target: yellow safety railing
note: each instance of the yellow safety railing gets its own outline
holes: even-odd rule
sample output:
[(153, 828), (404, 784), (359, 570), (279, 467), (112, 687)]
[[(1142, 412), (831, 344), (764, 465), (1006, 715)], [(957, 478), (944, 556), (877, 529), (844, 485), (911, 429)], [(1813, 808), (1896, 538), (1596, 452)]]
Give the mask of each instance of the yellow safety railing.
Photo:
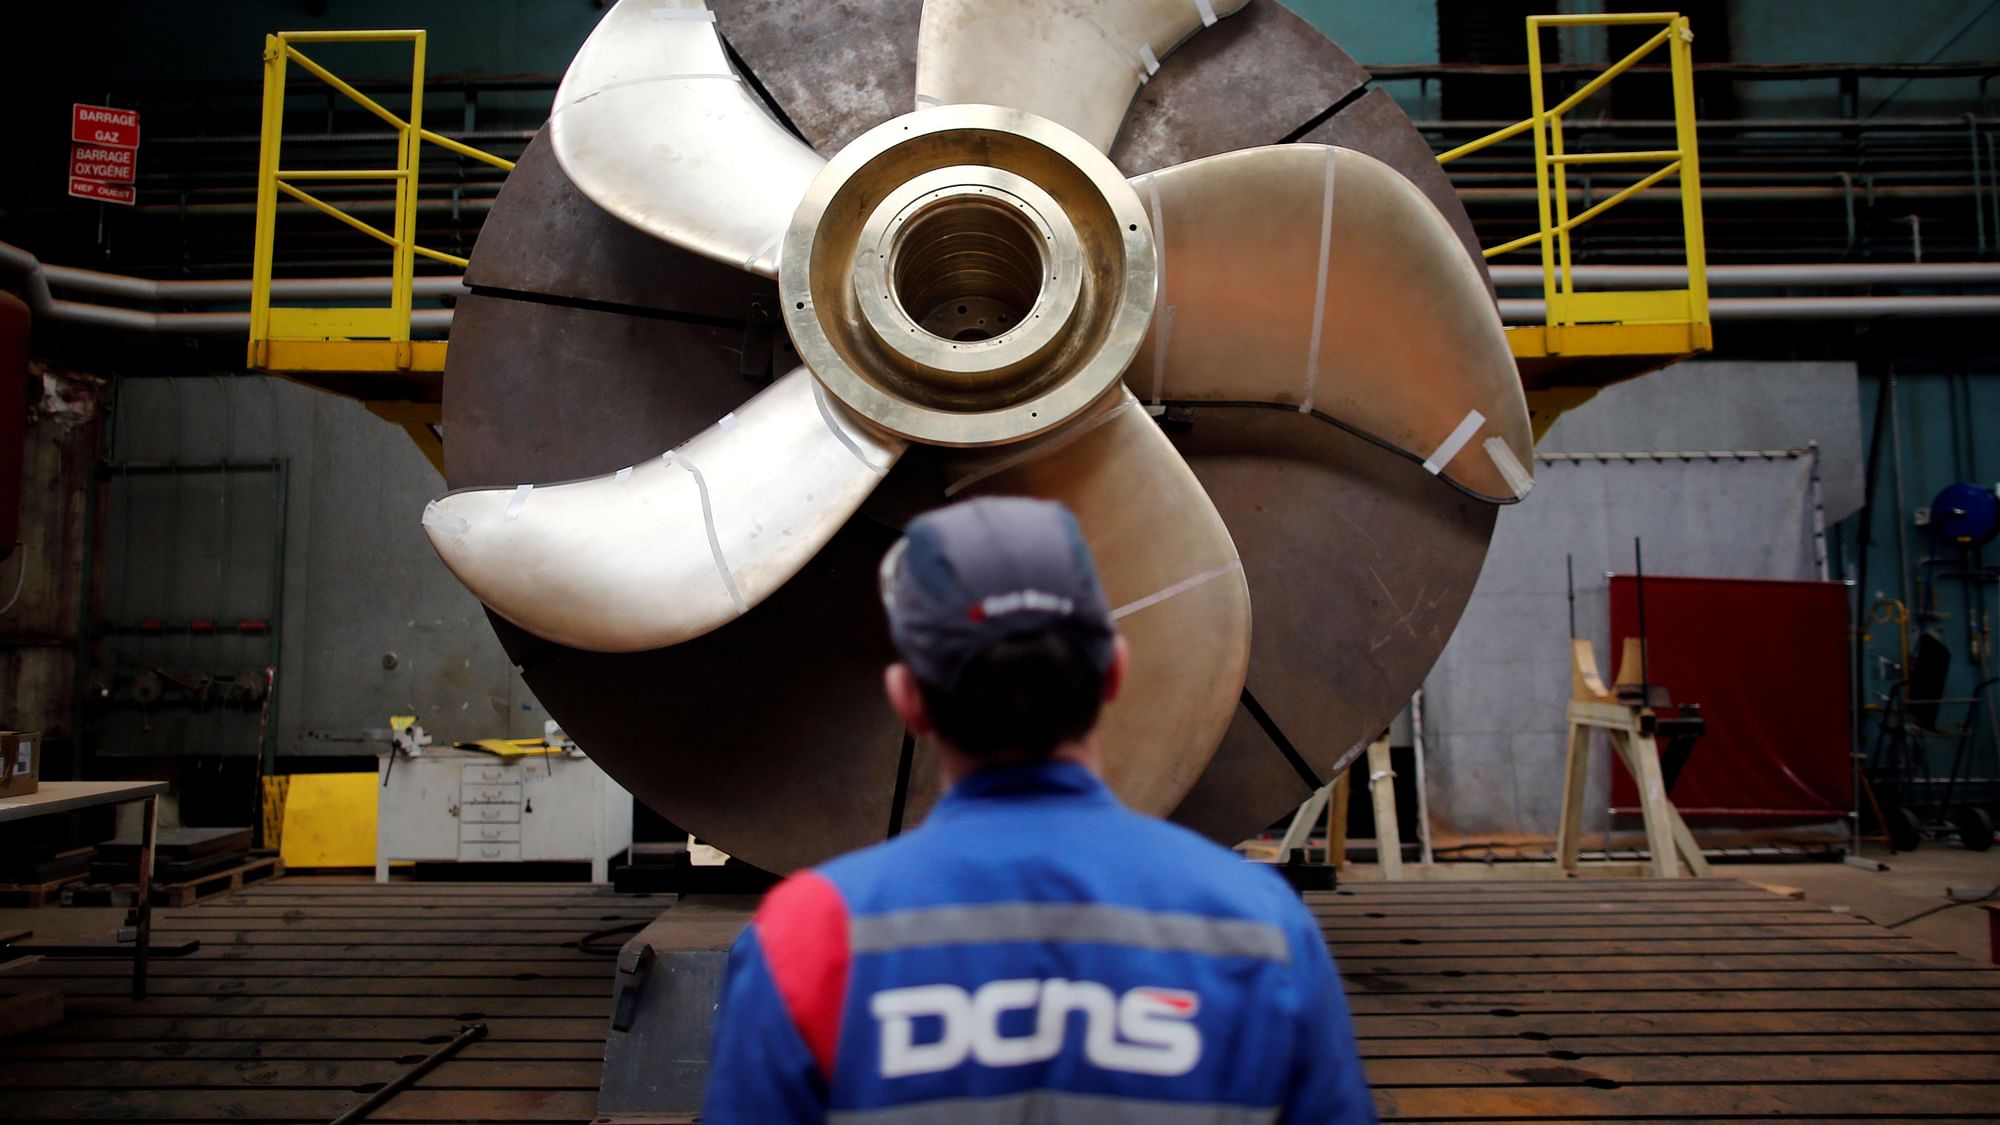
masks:
[[(1532, 130), (1539, 217), (1537, 232), (1482, 250), (1488, 259), (1534, 245), (1541, 251), (1547, 324), (1508, 332), (1518, 358), (1569, 355), (1676, 355), (1708, 350), (1712, 345), (1699, 182), (1689, 20), (1676, 12), (1532, 16), (1526, 19), (1532, 115), (1526, 120), (1438, 155), (1442, 165)], [(1580, 226), (1676, 174), (1680, 193), (1687, 285), (1686, 289), (1579, 293), (1575, 287), (1571, 234)], [(1674, 107), (1676, 148), (1659, 150), (1571, 153), (1564, 148), (1564, 116), (1663, 45), (1668, 48)], [(1550, 28), (1661, 24), (1656, 34), (1555, 105), (1547, 106), (1542, 56), (1542, 32)], [(1659, 167), (1572, 216), (1567, 171), (1574, 166), (1660, 163)]]
[[(263, 56), (264, 81), (248, 365), (271, 371), (441, 371), (443, 342), (410, 340), (415, 256), (465, 267), (468, 259), (415, 244), (419, 159), (422, 142), (510, 171), (515, 164), (422, 127), (423, 89), (427, 32), (420, 30), (282, 32), (266, 37)], [(393, 253), (391, 300), (386, 308), (272, 307), (271, 287), (279, 193), (308, 206), (390, 247)], [(294, 63), (396, 130), (396, 160), (393, 168), (325, 169), (285, 169), (281, 161), (287, 70)], [(408, 42), (413, 52), (407, 121), (298, 50), (299, 43), (383, 43)], [(298, 186), (300, 182), (392, 180), (395, 206), (389, 231), (381, 229)]]

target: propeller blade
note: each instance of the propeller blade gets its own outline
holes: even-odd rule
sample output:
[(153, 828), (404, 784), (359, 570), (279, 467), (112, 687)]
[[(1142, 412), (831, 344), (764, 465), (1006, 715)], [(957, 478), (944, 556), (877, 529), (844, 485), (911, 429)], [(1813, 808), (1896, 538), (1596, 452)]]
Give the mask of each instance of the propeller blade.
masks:
[(1129, 393), (1119, 392), (1108, 408), (1026, 446), (1014, 446), (951, 488), (955, 495), (1033, 495), (1062, 501), (1075, 513), (1096, 560), (1105, 589), (1131, 653), (1125, 694), (1104, 712), (1101, 728), (1106, 780), (1129, 806), (1159, 816), (1172, 810), (1200, 776), (1230, 723), (1244, 684), (1250, 649), (1250, 600), (1237, 551), (1223, 522), (1195, 476), (1159, 428)]
[(622, 0), (602, 20), (574, 59), (558, 90), (550, 124), (551, 143), (565, 173), (596, 205), (658, 238), (755, 273), (776, 276), (777, 246), (802, 196), (825, 161), (768, 114), (730, 66), (710, 12), (700, 0)]
[(1492, 297), (1447, 221), (1408, 179), (1368, 155), (1329, 146), (1295, 144), (1240, 150), (1176, 166), (1132, 180), (1152, 215), (1162, 268), (1153, 330), (1126, 375), (1128, 385), (1145, 401), (1250, 402), (1315, 410), (1423, 461), (1425, 468), (1491, 500), (1512, 501), (1531, 488), (1532, 441), (1517, 369)]
[(749, 611), (792, 577), (853, 514), (905, 448), (904, 443), (862, 428), (800, 367), (673, 451), (617, 473), (556, 485), (454, 490), (428, 505), (422, 520), (437, 552), (462, 583), (495, 612), (532, 634), (578, 649), (625, 653), (658, 648), (702, 635)]
[(919, 29), (915, 93), (917, 107), (965, 103), (990, 104), (1020, 109), (1056, 121), (1108, 153), (1135, 93), (1173, 49), (1203, 27), (1240, 10), (1249, 0), (983, 0), (924, 0)]

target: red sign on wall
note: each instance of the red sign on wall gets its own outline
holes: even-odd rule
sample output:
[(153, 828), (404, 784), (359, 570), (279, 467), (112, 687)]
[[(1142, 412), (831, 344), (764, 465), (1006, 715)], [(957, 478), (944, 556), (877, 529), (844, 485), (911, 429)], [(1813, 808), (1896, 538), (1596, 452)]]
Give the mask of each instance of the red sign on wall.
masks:
[(69, 181), (69, 195), (76, 197), (130, 205), (135, 202), (136, 191), (132, 186), (107, 183), (73, 177)]
[(135, 181), (136, 149), (77, 144), (73, 145), (70, 175), (75, 178), (111, 183), (130, 184)]
[(139, 113), (135, 110), (73, 103), (72, 141), (79, 144), (105, 145), (135, 149), (139, 144), (140, 130)]

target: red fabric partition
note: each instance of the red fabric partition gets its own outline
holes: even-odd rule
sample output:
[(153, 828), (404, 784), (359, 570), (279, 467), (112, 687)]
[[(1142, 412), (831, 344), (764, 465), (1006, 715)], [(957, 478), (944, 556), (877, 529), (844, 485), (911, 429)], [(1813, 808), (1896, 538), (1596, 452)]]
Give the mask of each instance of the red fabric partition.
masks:
[[(1791, 821), (1844, 817), (1851, 800), (1848, 589), (1842, 583), (1649, 576), (1644, 581), (1650, 681), (1666, 687), (1675, 703), (1699, 703), (1708, 727), (1671, 792), (1683, 814)], [(1611, 579), (1611, 661), (1617, 660), (1625, 637), (1639, 635), (1635, 578), (1619, 574)], [(1635, 783), (1621, 763), (1613, 771), (1612, 805), (1617, 812), (1637, 812)]]

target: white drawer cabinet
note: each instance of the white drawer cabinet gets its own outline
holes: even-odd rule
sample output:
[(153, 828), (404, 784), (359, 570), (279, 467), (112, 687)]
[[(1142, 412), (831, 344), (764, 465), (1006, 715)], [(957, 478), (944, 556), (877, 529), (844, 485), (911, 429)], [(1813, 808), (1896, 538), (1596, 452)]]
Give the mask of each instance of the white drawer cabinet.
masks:
[(376, 880), (385, 881), (392, 861), (452, 861), (472, 863), (539, 861), (589, 861), (594, 882), (608, 882), (608, 860), (631, 846), (632, 808), (630, 795), (587, 758), (553, 754), (501, 762), (490, 755), (443, 749), (412, 756), (381, 757), (376, 850)]

